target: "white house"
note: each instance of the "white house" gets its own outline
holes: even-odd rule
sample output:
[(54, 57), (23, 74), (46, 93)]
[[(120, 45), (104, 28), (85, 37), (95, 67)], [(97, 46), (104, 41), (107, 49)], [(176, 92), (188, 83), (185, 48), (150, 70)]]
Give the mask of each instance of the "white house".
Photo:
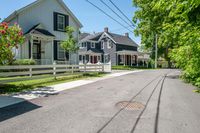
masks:
[(32, 59), (36, 60), (40, 64), (51, 64), (55, 61), (63, 61), (66, 59), (72, 63), (78, 62), (78, 53), (68, 53), (63, 50), (60, 46), (60, 41), (64, 40), (66, 39), (65, 28), (67, 26), (72, 26), (75, 30), (74, 37), (79, 38), (79, 31), (82, 25), (72, 12), (69, 9), (62, 0), (36, 0), (36, 1), (16, 11), (6, 18), (4, 21), (9, 22), (11, 26), (15, 23), (18, 23), (22, 29), (26, 38), (25, 43), (19, 46), (18, 52), (17, 59)]

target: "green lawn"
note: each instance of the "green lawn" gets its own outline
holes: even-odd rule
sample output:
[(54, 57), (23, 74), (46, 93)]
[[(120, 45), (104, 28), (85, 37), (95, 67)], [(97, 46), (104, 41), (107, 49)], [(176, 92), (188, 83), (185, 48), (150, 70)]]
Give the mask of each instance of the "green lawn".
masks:
[(127, 66), (119, 65), (117, 66), (112, 66), (112, 69), (115, 70), (130, 70), (143, 69), (152, 69), (154, 68), (149, 68), (141, 66), (137, 67), (138, 66)]
[[(96, 77), (101, 77), (105, 75), (104, 73), (95, 72), (92, 72), (88, 73), (78, 73), (69, 75), (61, 76), (57, 77), (56, 80), (53, 76), (51, 77), (46, 77), (38, 79), (23, 80), (19, 81), (0, 84), (0, 95), (3, 94), (8, 94), (12, 93), (21, 92), (27, 90), (32, 90), (38, 87), (41, 87), (53, 85), (61, 83), (64, 83), (76, 80), (91, 78)], [(0, 82), (2, 80), (5, 80), (5, 78), (0, 78)], [(9, 78), (9, 80), (11, 79), (13, 78)], [(16, 77), (19, 78), (21, 77)]]

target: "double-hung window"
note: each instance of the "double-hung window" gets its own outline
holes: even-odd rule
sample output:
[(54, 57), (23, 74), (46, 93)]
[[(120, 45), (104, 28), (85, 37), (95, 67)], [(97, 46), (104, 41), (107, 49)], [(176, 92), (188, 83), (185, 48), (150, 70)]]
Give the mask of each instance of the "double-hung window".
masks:
[(101, 41), (101, 49), (104, 49), (104, 41)]
[(52, 14), (54, 15), (53, 19), (54, 23), (54, 30), (57, 31), (65, 32), (65, 27), (69, 26), (69, 16), (68, 15), (55, 12)]
[(108, 40), (107, 45), (108, 49), (112, 48), (113, 45), (111, 40)]
[(58, 14), (57, 17), (57, 29), (60, 30), (65, 30), (65, 16), (60, 14)]
[(95, 48), (95, 43), (91, 43), (91, 48)]
[(65, 59), (65, 50), (61, 47), (61, 43), (59, 42), (57, 42), (57, 47), (58, 47), (57, 51), (58, 49), (57, 53), (58, 55), (57, 54), (58, 59), (63, 60)]
[(82, 48), (86, 48), (87, 47), (87, 43), (86, 42), (82, 42), (84, 43), (81, 43), (80, 47)]

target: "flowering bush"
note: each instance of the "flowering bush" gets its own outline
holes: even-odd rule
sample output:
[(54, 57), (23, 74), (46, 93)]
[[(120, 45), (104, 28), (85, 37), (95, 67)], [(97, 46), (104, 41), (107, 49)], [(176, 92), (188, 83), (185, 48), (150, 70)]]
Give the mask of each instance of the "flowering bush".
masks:
[(3, 22), (1, 23), (0, 24), (0, 65), (6, 64), (10, 64), (13, 60), (14, 54), (13, 56), (12, 49), (14, 48), (18, 49), (18, 45), (23, 43), (24, 41), (23, 33), (20, 27), (16, 23), (12, 26), (9, 26), (9, 23)]

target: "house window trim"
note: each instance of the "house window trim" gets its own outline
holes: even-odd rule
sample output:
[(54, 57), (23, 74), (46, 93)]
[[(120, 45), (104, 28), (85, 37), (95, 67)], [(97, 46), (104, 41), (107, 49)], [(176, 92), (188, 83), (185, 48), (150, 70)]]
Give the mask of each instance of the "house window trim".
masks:
[(91, 44), (91, 48), (95, 48), (95, 43), (93, 41)]
[[(54, 31), (62, 32), (66, 32), (65, 28), (70, 25), (70, 18), (68, 14), (58, 13), (60, 12), (53, 12), (53, 21)], [(64, 29), (62, 30), (58, 28), (58, 17), (59, 15), (64, 16)]]
[(104, 41), (101, 41), (101, 49), (104, 49)]
[(57, 59), (60, 60), (65, 60), (65, 50), (63, 49), (64, 54), (64, 58), (60, 58), (59, 56), (60, 50), (61, 50), (59, 45), (61, 45), (61, 42), (59, 40), (57, 43)]
[(112, 41), (110, 40), (108, 40), (107, 44), (107, 48), (110, 49), (112, 48)]
[(80, 47), (81, 49), (86, 48), (87, 48), (87, 42), (82, 42), (81, 44), (80, 42)]
[[(65, 23), (66, 19), (65, 21), (65, 15), (61, 14), (57, 14), (57, 25), (57, 30), (62, 31), (66, 30), (65, 29), (65, 25), (66, 21)], [(61, 17), (63, 18), (63, 24), (62, 22), (63, 26), (63, 29), (61, 29), (59, 28), (59, 24), (62, 24), (58, 21), (59, 19), (58, 18)]]

